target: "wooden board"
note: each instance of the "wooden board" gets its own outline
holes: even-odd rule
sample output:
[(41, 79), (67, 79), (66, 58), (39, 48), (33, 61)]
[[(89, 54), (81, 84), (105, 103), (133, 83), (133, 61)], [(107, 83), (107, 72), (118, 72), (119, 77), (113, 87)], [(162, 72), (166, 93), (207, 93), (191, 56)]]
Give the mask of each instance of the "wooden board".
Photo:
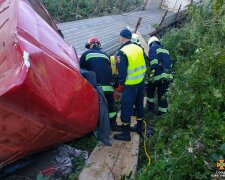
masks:
[[(112, 132), (110, 138), (111, 143), (112, 141), (112, 146), (97, 145), (91, 154), (87, 161), (86, 166), (82, 171), (78, 178), (81, 180), (119, 180), (124, 175), (129, 175), (132, 171), (132, 178), (135, 175), (138, 161), (139, 145), (139, 141), (140, 137), (137, 133), (131, 132), (131, 141), (127, 142), (123, 141), (118, 141), (113, 139), (113, 135), (118, 132)], [(120, 112), (117, 112), (117, 123), (121, 125)], [(136, 123), (136, 117), (132, 116), (131, 121), (131, 127)], [(144, 98), (144, 107), (146, 104), (147, 98)]]
[[(93, 151), (87, 162), (87, 166), (82, 171), (79, 177), (80, 180), (118, 180), (124, 175), (129, 175), (131, 171), (133, 176), (134, 176), (136, 172), (137, 162), (138, 162), (139, 140), (139, 135), (136, 133), (131, 133), (131, 138), (132, 140), (128, 142), (123, 141), (119, 141), (112, 139), (112, 146), (110, 146), (98, 145)], [(115, 134), (114, 132), (111, 137)]]
[(137, 31), (136, 34), (138, 35), (141, 42), (141, 45), (144, 49), (145, 54), (146, 53), (147, 56), (148, 54), (149, 49), (148, 45), (144, 39), (139, 31)]

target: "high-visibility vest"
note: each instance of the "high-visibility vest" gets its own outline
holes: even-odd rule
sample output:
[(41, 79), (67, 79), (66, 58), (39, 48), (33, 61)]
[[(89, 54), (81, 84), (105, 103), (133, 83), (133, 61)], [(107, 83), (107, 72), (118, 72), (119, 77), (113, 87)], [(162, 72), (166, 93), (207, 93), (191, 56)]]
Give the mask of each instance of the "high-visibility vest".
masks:
[(130, 44), (125, 46), (120, 50), (127, 56), (128, 61), (127, 76), (125, 83), (125, 85), (134, 85), (138, 84), (142, 82), (145, 76), (145, 73), (147, 69), (146, 66), (145, 58), (144, 57), (144, 53), (142, 48), (134, 44)]

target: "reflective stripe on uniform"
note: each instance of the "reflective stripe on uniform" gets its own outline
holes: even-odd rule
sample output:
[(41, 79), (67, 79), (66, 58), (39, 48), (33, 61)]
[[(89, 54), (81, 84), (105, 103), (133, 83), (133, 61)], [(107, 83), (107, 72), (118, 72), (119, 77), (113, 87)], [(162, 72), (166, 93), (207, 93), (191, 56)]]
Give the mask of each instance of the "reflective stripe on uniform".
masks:
[(158, 107), (158, 110), (161, 112), (166, 113), (167, 112), (167, 108)]
[(158, 59), (153, 59), (150, 63), (150, 65), (158, 64)]
[(112, 118), (118, 114), (116, 112), (112, 112), (110, 113), (109, 114), (109, 118)]
[(147, 98), (147, 101), (151, 103), (154, 103), (155, 99), (153, 98)]
[(169, 54), (169, 51), (165, 49), (159, 48), (155, 51), (157, 51), (157, 54), (162, 53)]
[(140, 66), (134, 69), (129, 70), (127, 71), (129, 75), (130, 74), (131, 74), (141, 70), (146, 69), (146, 65), (142, 65), (144, 66)]
[(109, 86), (101, 86), (101, 87), (104, 92), (113, 92), (114, 91), (113, 87)]
[(172, 74), (162, 73), (161, 75), (155, 76), (153, 78), (154, 81), (158, 81), (162, 79), (171, 80), (173, 79), (173, 75)]
[(145, 73), (142, 74), (134, 76), (127, 76), (127, 80), (137, 80), (141, 78), (142, 80), (144, 77)]
[(122, 125), (130, 125), (130, 123), (126, 123), (122, 122)]
[(91, 58), (104, 58), (108, 60), (110, 59), (104, 54), (98, 53), (90, 53), (86, 55), (86, 61), (87, 61)]
[(144, 120), (142, 119), (144, 118), (138, 118), (135, 120), (140, 121)]

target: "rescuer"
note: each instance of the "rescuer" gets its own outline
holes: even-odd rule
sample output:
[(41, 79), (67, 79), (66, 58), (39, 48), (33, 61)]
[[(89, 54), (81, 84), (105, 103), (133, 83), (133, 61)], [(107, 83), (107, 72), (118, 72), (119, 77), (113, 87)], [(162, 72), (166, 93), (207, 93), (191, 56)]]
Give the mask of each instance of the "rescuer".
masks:
[(153, 113), (155, 108), (155, 98), (154, 100), (156, 90), (157, 90), (158, 100), (158, 110), (157, 115), (161, 115), (165, 114), (168, 110), (168, 105), (166, 97), (166, 93), (170, 84), (173, 79), (173, 76), (171, 70), (172, 66), (172, 62), (170, 58), (169, 51), (164, 48), (157, 37), (154, 36), (149, 39), (148, 43), (149, 49), (150, 69), (150, 75), (147, 90), (147, 107), (148, 111)]
[(101, 85), (102, 89), (103, 90), (108, 103), (108, 109), (110, 121), (111, 129), (114, 130), (117, 128), (116, 120), (117, 116), (117, 114), (115, 110), (114, 99), (113, 97), (114, 89), (111, 85), (112, 81), (112, 71), (110, 62), (109, 58), (106, 53), (104, 53), (101, 49), (101, 44), (97, 37), (93, 37), (88, 40), (88, 42), (85, 46), (88, 50), (82, 54), (81, 58), (80, 59), (80, 66), (82, 69), (86, 69), (86, 70), (95, 72), (96, 74), (97, 83)]
[(137, 133), (141, 134), (142, 130), (142, 126), (144, 114), (143, 106), (144, 94), (144, 79), (146, 70), (146, 66), (143, 49), (137, 45), (131, 42), (132, 33), (127, 29), (123, 29), (120, 33), (120, 41), (122, 45), (119, 49), (116, 59), (117, 59), (117, 65), (120, 88), (122, 85), (123, 89), (122, 91), (121, 110), (122, 133), (114, 135), (114, 138), (118, 140), (131, 141), (130, 131), (130, 127), (131, 117), (133, 113), (133, 106), (135, 105), (137, 112)]

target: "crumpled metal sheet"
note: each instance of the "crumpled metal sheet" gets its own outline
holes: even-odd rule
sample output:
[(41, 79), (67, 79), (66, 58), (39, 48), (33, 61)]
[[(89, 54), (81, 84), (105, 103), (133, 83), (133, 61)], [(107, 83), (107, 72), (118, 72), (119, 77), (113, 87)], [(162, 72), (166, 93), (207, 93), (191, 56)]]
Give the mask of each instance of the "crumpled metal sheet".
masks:
[(77, 58), (72, 47), (66, 44), (62, 38), (33, 10), (28, 1), (24, 0), (1, 0), (0, 3), (0, 168), (8, 164), (31, 154), (48, 148), (53, 145), (58, 144), (80, 137), (96, 128), (99, 110), (97, 93), (85, 79), (80, 74)]

